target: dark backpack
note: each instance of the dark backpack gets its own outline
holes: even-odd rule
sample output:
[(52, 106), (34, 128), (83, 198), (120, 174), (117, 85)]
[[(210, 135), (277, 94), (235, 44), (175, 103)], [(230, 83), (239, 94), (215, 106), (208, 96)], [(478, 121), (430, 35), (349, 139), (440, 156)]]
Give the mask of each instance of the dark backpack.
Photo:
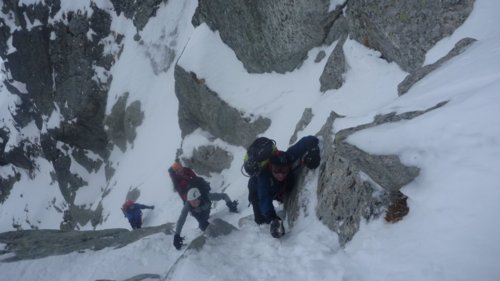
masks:
[(258, 174), (276, 149), (276, 143), (274, 140), (264, 137), (259, 137), (248, 147), (247, 152), (244, 159), (243, 168), (246, 174), (242, 171), (243, 175), (248, 176), (254, 176)]
[(179, 175), (174, 172), (172, 168), (168, 170), (175, 190), (179, 195), (183, 201), (187, 201), (186, 200), (187, 193), (190, 187), (195, 187), (199, 188), (202, 193), (202, 195), (206, 193), (207, 195), (210, 191), (210, 187), (209, 183), (205, 181), (202, 177), (197, 176), (192, 169), (185, 167), (183, 169), (184, 175)]
[(194, 187), (199, 189), (203, 197), (204, 196), (208, 196), (208, 195), (210, 192), (211, 188), (208, 182), (203, 179), (202, 177), (197, 176), (193, 178), (192, 178), (188, 184), (188, 190)]

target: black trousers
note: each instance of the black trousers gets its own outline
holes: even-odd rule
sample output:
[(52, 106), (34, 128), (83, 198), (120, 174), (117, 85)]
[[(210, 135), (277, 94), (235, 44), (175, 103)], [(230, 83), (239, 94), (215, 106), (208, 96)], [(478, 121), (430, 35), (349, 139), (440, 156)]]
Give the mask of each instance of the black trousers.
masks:
[(210, 215), (210, 209), (200, 212), (191, 212), (191, 215), (197, 220), (199, 224), (199, 228), (203, 231), (207, 228), (209, 224), (208, 220)]
[(266, 220), (262, 214), (261, 215), (260, 209), (257, 191), (257, 176), (256, 178), (255, 176), (250, 178), (248, 184), (249, 194), (248, 199), (252, 207), (254, 215), (254, 221), (258, 224), (267, 223)]

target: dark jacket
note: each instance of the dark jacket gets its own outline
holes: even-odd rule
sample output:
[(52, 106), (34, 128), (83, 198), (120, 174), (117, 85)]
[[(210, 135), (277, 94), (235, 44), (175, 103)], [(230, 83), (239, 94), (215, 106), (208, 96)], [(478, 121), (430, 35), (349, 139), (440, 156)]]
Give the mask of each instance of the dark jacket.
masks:
[(188, 203), (190, 202), (184, 201), (183, 208), (176, 224), (176, 234), (180, 235), (181, 232), (186, 220), (188, 212), (194, 217), (195, 217), (199, 224), (199, 228), (204, 231), (208, 225), (208, 220), (210, 215), (211, 205), (211, 201), (208, 194), (206, 195), (202, 194), (201, 201), (200, 205), (196, 208), (194, 208)]
[(313, 136), (307, 136), (300, 139), (297, 143), (293, 145), (285, 152), (289, 161), (290, 171), (286, 178), (283, 182), (279, 182), (273, 177), (268, 164), (259, 175), (257, 175), (255, 180), (258, 202), (260, 213), (264, 218), (268, 222), (277, 216), (272, 201), (275, 200), (282, 202), (293, 188), (295, 183), (292, 168), (299, 166), (302, 158), (307, 152), (311, 148), (318, 145), (318, 139)]

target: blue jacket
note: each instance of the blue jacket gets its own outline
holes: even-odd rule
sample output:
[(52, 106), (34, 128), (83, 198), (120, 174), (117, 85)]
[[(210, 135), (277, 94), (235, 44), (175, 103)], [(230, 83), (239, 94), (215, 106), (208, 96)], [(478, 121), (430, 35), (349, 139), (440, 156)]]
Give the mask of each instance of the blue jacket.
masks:
[(124, 214), (132, 225), (141, 225), (142, 223), (142, 209), (151, 208), (150, 206), (142, 205), (144, 204), (134, 203), (134, 204), (125, 210), (124, 209)]
[[(259, 202), (260, 213), (269, 221), (276, 217), (276, 213), (272, 201), (277, 200), (281, 202), (287, 194), (293, 189), (294, 183), (294, 178), (292, 170), (283, 182), (279, 182), (273, 177), (268, 164), (257, 177), (256, 184), (257, 194)], [(297, 143), (293, 145), (285, 152), (290, 163), (290, 167), (294, 167), (298, 165), (297, 162), (301, 161), (302, 156), (311, 148), (318, 145), (319, 140), (313, 136), (307, 136), (300, 139)]]

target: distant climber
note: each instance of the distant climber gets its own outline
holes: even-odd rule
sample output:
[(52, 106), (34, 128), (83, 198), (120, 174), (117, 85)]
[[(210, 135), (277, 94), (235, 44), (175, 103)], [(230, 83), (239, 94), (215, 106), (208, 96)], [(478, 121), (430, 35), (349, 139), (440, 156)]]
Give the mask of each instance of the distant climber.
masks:
[[(290, 147), (286, 152), (273, 148), (268, 159), (264, 161), (260, 160), (258, 171), (253, 172), (250, 176), (248, 184), (249, 192), (249, 200), (252, 205), (254, 213), (254, 219), (257, 224), (270, 224), (270, 231), (272, 236), (276, 238), (283, 236), (285, 232), (281, 218), (277, 215), (272, 201), (275, 200), (282, 203), (295, 185), (293, 172), (303, 165), (310, 169), (314, 169), (318, 167), (320, 162), (319, 140), (313, 136), (306, 136)], [(245, 160), (253, 157), (246, 155)]]
[(206, 190), (201, 189), (197, 187), (192, 187), (190, 186), (186, 196), (182, 210), (177, 221), (173, 244), (177, 250), (181, 249), (184, 239), (180, 235), (188, 214), (189, 213), (197, 220), (199, 227), (202, 231), (205, 231), (209, 225), (208, 221), (210, 214), (212, 201), (225, 200), (230, 212), (237, 212), (237, 201), (232, 201), (226, 193), (211, 193)]
[(133, 230), (134, 229), (140, 229), (142, 226), (142, 209), (154, 209), (154, 206), (150, 206), (137, 203), (136, 203), (132, 200), (128, 199), (122, 206), (122, 211), (124, 215), (128, 220)]

